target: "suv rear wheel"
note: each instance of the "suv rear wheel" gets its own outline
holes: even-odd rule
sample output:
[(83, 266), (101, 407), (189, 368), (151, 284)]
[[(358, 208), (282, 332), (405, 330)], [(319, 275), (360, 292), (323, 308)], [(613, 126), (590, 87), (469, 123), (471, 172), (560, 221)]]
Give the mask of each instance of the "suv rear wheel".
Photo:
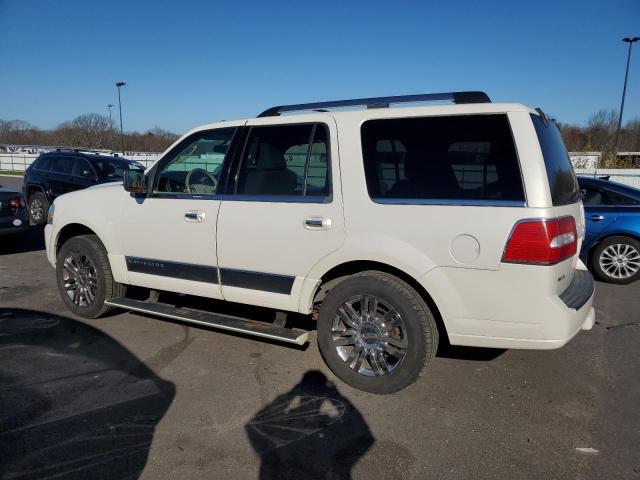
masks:
[(619, 284), (628, 284), (640, 278), (640, 242), (632, 238), (623, 236), (614, 236), (603, 240), (595, 249), (592, 256), (592, 267), (598, 277), (602, 280), (610, 283)]
[(106, 313), (111, 307), (105, 305), (103, 301), (116, 297), (124, 296), (126, 292), (126, 286), (114, 281), (105, 249), (96, 235), (82, 235), (70, 239), (62, 245), (57, 258), (56, 268), (57, 282), (61, 297), (68, 308), (76, 315), (86, 318), (96, 318)]
[(29, 198), (29, 214), (33, 223), (39, 225), (46, 223), (48, 214), (49, 204), (47, 199), (45, 195), (40, 191), (36, 191), (31, 194)]
[(424, 372), (436, 353), (438, 342), (438, 330), (432, 313), (420, 295), (407, 283), (389, 274), (376, 271), (367, 271), (355, 275), (341, 282), (328, 293), (320, 308), (317, 331), (320, 351), (327, 364), (336, 376), (353, 387), (372, 393), (383, 394), (396, 392), (410, 385)]

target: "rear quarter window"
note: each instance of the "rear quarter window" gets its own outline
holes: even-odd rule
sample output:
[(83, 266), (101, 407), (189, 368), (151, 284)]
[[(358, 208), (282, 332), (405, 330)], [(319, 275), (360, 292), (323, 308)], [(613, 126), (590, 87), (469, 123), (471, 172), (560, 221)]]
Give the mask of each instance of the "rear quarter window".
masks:
[(532, 121), (534, 125), (544, 159), (550, 190), (553, 205), (557, 206), (569, 204), (578, 201), (580, 197), (578, 183), (566, 148), (555, 122), (551, 121), (546, 125), (538, 115), (531, 114)]
[(475, 115), (369, 120), (362, 125), (363, 158), (368, 191), (371, 198), (382, 203), (413, 203), (417, 200), (426, 203), (442, 200), (448, 203), (468, 204), (511, 202), (524, 203), (525, 199), (519, 163), (507, 116), (503, 114)]

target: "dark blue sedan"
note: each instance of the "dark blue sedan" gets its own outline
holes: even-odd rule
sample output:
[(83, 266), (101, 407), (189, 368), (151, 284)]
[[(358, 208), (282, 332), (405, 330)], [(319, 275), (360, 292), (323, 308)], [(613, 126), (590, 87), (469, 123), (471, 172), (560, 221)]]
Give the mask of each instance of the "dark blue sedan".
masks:
[(583, 260), (601, 280), (612, 283), (623, 284), (630, 283), (640, 278), (640, 190), (604, 179), (577, 177), (582, 193), (586, 219), (586, 233), (580, 255)]

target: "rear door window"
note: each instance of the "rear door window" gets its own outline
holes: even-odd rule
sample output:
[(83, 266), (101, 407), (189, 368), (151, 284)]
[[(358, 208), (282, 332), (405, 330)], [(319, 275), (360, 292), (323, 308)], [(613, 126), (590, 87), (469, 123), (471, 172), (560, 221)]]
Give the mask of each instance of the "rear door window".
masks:
[(51, 169), (52, 157), (50, 156), (44, 156), (37, 160), (37, 161), (35, 165), (35, 168), (39, 170), (48, 171)]
[(51, 170), (56, 173), (67, 175), (72, 175), (75, 160), (74, 157), (60, 156), (58, 157), (54, 157)]
[(447, 201), (447, 203), (524, 202), (525, 198), (519, 163), (507, 117), (503, 114), (479, 115), (370, 120), (362, 125), (362, 141), (365, 172), (369, 194), (376, 201), (395, 203), (406, 201)]
[(532, 119), (540, 145), (544, 159), (550, 190), (553, 205), (558, 206), (573, 203), (580, 199), (579, 188), (575, 174), (567, 151), (559, 131), (554, 121), (549, 121), (547, 125), (542, 120), (539, 115), (531, 114)]
[(328, 137), (326, 125), (320, 124), (292, 124), (290, 125), (264, 126), (252, 127), (245, 146), (238, 178), (237, 194), (242, 195), (260, 197), (280, 196), (285, 197), (327, 197), (330, 193), (330, 177), (328, 151)]

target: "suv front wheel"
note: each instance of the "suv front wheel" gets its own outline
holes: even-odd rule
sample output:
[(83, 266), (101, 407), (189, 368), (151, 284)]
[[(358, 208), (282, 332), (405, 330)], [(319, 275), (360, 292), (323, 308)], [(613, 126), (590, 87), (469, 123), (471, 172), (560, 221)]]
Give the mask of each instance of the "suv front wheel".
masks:
[(96, 235), (82, 235), (70, 239), (63, 244), (57, 257), (56, 272), (58, 288), (61, 296), (68, 309), (76, 315), (85, 318), (96, 318), (106, 313), (111, 308), (103, 301), (116, 297), (124, 296), (126, 292), (126, 286), (114, 281), (105, 249)]
[(438, 329), (431, 311), (423, 299), (409, 284), (387, 273), (375, 271), (367, 271), (355, 275), (341, 282), (328, 293), (320, 308), (317, 330), (319, 348), (326, 363), (336, 376), (353, 387), (372, 393), (383, 394), (396, 392), (413, 383), (426, 369), (436, 353), (438, 344)]

